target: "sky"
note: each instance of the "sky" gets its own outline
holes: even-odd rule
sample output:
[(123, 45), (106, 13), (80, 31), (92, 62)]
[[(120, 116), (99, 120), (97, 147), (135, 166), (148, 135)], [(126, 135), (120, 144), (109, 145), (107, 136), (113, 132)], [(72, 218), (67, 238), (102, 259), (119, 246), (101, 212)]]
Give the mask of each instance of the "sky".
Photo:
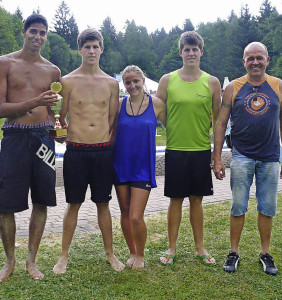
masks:
[[(219, 18), (223, 20), (227, 19), (233, 9), (236, 15), (240, 15), (241, 7), (248, 4), (251, 15), (258, 15), (260, 7), (264, 0), (192, 0), (176, 0), (172, 1), (160, 0), (141, 0), (137, 1), (121, 0), (65, 0), (78, 25), (79, 31), (83, 30), (89, 26), (99, 29), (105, 19), (109, 16), (117, 31), (123, 31), (126, 20), (134, 20), (136, 25), (146, 27), (149, 33), (153, 32), (158, 29), (164, 28), (167, 32), (173, 27), (177, 26), (182, 27), (186, 19), (190, 19), (195, 27), (201, 23), (214, 22)], [(35, 10), (39, 7), (40, 13), (46, 17), (52, 30), (52, 23), (57, 9), (63, 0), (0, 0), (0, 5), (13, 14), (18, 6), (23, 13), (23, 17), (26, 18)], [(271, 5), (275, 7), (280, 14), (282, 14), (282, 0), (270, 0)]]

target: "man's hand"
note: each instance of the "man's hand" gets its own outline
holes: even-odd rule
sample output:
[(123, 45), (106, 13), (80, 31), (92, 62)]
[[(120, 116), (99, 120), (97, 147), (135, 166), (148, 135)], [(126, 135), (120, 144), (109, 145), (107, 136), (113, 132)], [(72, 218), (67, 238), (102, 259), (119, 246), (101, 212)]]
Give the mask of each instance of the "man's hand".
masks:
[(220, 161), (216, 160), (215, 162), (214, 160), (214, 165), (213, 170), (215, 175), (217, 179), (222, 180), (225, 176), (225, 168), (221, 160)]
[(37, 106), (55, 106), (60, 99), (58, 98), (58, 94), (56, 92), (49, 90), (45, 92), (44, 92), (41, 94), (36, 98), (37, 104)]

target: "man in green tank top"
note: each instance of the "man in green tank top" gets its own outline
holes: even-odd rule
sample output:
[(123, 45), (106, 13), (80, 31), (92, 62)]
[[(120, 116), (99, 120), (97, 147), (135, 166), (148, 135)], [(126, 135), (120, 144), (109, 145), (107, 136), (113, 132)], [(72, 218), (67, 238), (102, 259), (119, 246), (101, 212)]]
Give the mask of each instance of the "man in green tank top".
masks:
[(182, 215), (182, 204), (185, 197), (189, 197), (190, 205), (190, 220), (194, 236), (196, 257), (200, 259), (205, 265), (213, 266), (216, 262), (203, 246), (203, 213), (202, 202), (203, 196), (213, 195), (213, 190), (211, 172), (211, 166), (212, 158), (210, 142), (210, 116), (212, 115), (214, 125), (218, 117), (221, 101), (221, 87), (218, 79), (208, 74), (200, 69), (200, 60), (203, 53), (204, 42), (201, 36), (194, 31), (189, 31), (182, 34), (179, 41), (179, 53), (183, 61), (182, 68), (165, 75), (161, 78), (156, 96), (167, 103), (167, 144), (165, 158), (165, 196), (170, 197), (170, 204), (168, 210), (168, 226), (169, 248), (160, 258), (161, 265), (173, 265), (176, 251), (176, 243)]

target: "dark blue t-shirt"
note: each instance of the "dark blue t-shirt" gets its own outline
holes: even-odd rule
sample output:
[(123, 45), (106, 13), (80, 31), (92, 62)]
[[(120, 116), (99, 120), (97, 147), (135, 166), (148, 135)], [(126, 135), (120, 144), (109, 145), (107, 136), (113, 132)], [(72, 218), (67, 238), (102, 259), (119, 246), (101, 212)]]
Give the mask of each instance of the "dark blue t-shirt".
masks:
[(279, 102), (279, 79), (266, 74), (266, 78), (262, 83), (257, 86), (253, 86), (247, 79), (246, 75), (233, 81), (234, 90), (233, 99), (234, 101), (231, 113), (231, 133), (232, 143), (238, 152), (252, 159), (253, 159), (265, 162), (278, 162), (280, 153), (279, 128), (280, 100)]

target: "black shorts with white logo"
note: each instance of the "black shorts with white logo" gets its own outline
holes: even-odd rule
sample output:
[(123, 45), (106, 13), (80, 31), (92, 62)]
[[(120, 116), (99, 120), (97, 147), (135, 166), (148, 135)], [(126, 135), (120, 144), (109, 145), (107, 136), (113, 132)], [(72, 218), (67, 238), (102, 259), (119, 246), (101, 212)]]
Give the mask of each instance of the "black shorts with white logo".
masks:
[(32, 203), (36, 203), (48, 206), (56, 206), (55, 186), (56, 182), (55, 161), (54, 140), (50, 139), (48, 129), (44, 127), (38, 128), (23, 128), (25, 129), (16, 128), (4, 129), (4, 136), (1, 143), (0, 164), (0, 212), (19, 212), (28, 209), (28, 194), (30, 188), (31, 194)]
[(189, 195), (198, 196), (204, 196), (213, 195), (213, 190), (211, 170), (210, 164), (211, 160), (211, 150), (199, 151), (188, 151), (166, 150), (165, 157), (165, 185), (164, 192), (165, 196), (172, 198), (183, 198), (191, 196)]
[(63, 170), (64, 182), (66, 198), (67, 203), (80, 203), (84, 202), (88, 184), (90, 185), (91, 193), (91, 200), (96, 203), (106, 203), (110, 201), (112, 197), (111, 194), (113, 182), (113, 175), (114, 167), (113, 169), (112, 151), (109, 143), (91, 144), (68, 143), (66, 151), (64, 155)]

